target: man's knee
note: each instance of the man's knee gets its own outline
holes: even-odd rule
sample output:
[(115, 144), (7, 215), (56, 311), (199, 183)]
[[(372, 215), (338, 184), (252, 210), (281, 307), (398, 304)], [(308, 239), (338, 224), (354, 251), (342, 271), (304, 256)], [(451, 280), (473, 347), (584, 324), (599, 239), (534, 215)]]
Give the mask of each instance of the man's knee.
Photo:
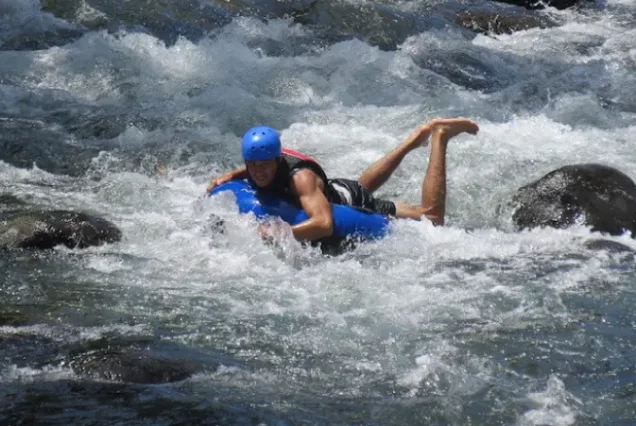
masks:
[(368, 187), (368, 183), (366, 179), (363, 179), (363, 176), (361, 176), (357, 179), (357, 183), (365, 190), (370, 192)]

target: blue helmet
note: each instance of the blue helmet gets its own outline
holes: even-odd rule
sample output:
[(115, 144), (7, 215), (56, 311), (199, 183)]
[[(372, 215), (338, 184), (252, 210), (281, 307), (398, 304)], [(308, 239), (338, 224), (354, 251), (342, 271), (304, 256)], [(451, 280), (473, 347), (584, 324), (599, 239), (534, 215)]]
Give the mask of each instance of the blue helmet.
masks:
[(272, 128), (265, 126), (258, 126), (250, 129), (244, 134), (242, 141), (242, 156), (245, 161), (258, 161), (274, 159), (281, 156), (282, 148), (280, 139), (278, 133)]

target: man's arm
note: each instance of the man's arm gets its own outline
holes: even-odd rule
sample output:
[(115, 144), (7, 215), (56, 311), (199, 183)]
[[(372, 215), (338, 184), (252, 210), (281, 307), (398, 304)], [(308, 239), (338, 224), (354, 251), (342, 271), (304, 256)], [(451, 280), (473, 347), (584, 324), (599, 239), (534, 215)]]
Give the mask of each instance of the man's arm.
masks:
[(323, 192), (319, 186), (319, 178), (311, 171), (307, 169), (303, 169), (294, 174), (291, 180), (291, 188), (299, 199), (302, 208), (308, 216), (308, 220), (296, 225), (291, 228), (294, 236), (298, 241), (311, 240), (315, 240), (332, 235), (333, 231), (333, 221), (331, 207)]
[(218, 177), (211, 180), (205, 192), (210, 192), (214, 188), (219, 185), (226, 182), (237, 179), (244, 179), (248, 177), (246, 166), (241, 167), (226, 173)]

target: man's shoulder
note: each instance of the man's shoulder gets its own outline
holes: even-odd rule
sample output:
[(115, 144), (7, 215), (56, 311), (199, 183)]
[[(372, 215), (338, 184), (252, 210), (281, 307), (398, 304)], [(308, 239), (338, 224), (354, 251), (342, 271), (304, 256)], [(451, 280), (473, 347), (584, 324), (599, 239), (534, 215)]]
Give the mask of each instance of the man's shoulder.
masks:
[(319, 176), (315, 172), (309, 168), (302, 168), (293, 173), (290, 177), (290, 185), (295, 192), (303, 191), (303, 189), (307, 190), (315, 188), (321, 180)]
[(321, 178), (310, 168), (299, 168), (293, 172), (290, 176), (290, 181), (294, 183), (302, 182), (307, 181), (318, 180)]

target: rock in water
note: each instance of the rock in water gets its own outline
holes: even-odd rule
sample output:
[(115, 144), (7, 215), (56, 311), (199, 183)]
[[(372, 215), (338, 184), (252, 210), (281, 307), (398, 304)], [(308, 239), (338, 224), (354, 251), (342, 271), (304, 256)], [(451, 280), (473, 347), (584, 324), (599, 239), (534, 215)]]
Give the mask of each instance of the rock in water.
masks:
[(551, 6), (561, 10), (569, 8), (583, 2), (584, 1), (578, 0), (546, 0), (542, 1), (536, 0), (495, 0), (495, 1), (503, 3), (511, 4), (524, 7), (530, 9), (541, 9), (545, 7), (545, 5)]
[(513, 220), (518, 229), (549, 226), (556, 228), (565, 228), (576, 223), (583, 223), (596, 231), (613, 235), (619, 235), (631, 230), (632, 237), (636, 237), (636, 184), (625, 174), (611, 167), (597, 164), (580, 164), (562, 167), (547, 174), (536, 181), (519, 189), (512, 200), (515, 205)]
[(144, 350), (125, 350), (105, 349), (77, 356), (69, 363), (77, 374), (95, 376), (109, 380), (145, 384), (154, 384), (174, 382), (186, 379), (199, 370), (196, 363), (185, 360), (167, 358), (163, 356)]
[(635, 253), (630, 247), (615, 241), (599, 239), (593, 239), (585, 242), (583, 246), (590, 250), (600, 251), (604, 251), (612, 253)]
[(472, 11), (466, 10), (456, 14), (454, 19), (457, 24), (476, 33), (487, 34), (510, 34), (517, 31), (527, 30), (533, 28), (548, 28), (558, 25), (547, 17), (530, 15), (532, 12), (527, 11), (528, 15), (498, 12), (482, 11)]
[(8, 217), (4, 216), (0, 222), (0, 248), (30, 248), (45, 249), (52, 248), (58, 245), (64, 245), (70, 248), (82, 248), (120, 241), (123, 234), (114, 224), (100, 217), (84, 213), (79, 213), (68, 211), (51, 211), (49, 212), (22, 212), (18, 213), (12, 212)]

